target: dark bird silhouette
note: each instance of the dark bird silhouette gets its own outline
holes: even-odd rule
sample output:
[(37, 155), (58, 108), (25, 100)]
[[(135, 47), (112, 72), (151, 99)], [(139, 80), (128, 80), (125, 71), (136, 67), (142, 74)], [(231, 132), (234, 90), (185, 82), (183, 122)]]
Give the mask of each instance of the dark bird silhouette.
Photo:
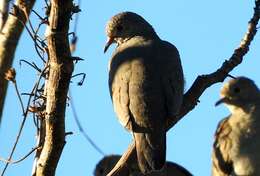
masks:
[[(166, 162), (166, 163), (162, 170), (161, 171), (153, 172), (150, 173), (145, 176), (192, 176), (192, 174), (184, 168), (181, 166), (173, 162)], [(110, 156), (105, 156), (96, 166), (94, 173), (94, 176), (106, 176), (112, 169), (120, 158), (122, 156), (118, 155), (108, 155)], [(144, 174), (142, 174), (138, 166), (138, 165), (133, 163), (133, 165), (132, 166), (128, 166), (128, 169), (120, 176), (144, 176)]]

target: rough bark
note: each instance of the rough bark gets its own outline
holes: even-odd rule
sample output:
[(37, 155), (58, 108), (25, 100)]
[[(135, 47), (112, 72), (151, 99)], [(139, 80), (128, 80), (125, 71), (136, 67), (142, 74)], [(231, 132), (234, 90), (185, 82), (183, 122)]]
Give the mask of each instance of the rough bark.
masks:
[(4, 25), (6, 21), (8, 16), (9, 0), (0, 0), (0, 33), (2, 29), (2, 28)]
[(72, 12), (73, 5), (71, 0), (51, 0), (51, 9), (49, 19), (49, 25), (47, 28), (46, 35), (48, 44), (49, 62), (49, 74), (46, 82), (47, 90), (46, 114), (44, 119), (46, 127), (46, 133), (43, 148), (39, 159), (37, 163), (36, 172), (37, 176), (55, 176), (55, 171), (65, 143), (65, 114), (67, 95), (70, 81), (73, 70), (73, 60), (72, 60), (69, 46), (68, 35), (69, 23)]
[(24, 24), (25, 24), (27, 20), (26, 15), (28, 16), (35, 2), (35, 0), (17, 0), (16, 3), (15, 3), (21, 13), (20, 12), (18, 17), (12, 15), (8, 15), (8, 18), (3, 27), (0, 33), (0, 121), (1, 123), (2, 111), (3, 113), (4, 102), (6, 95), (8, 83), (8, 81), (4, 79), (4, 74), (11, 66), (14, 59), (15, 51), (19, 40), (21, 35), (24, 28)]

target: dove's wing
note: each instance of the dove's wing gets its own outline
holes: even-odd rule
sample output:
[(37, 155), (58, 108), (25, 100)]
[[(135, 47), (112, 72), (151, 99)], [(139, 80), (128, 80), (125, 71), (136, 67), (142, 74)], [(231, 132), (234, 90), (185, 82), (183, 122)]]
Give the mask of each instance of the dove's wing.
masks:
[(212, 169), (212, 175), (215, 176), (228, 176), (232, 173), (233, 169), (233, 165), (232, 161), (230, 157), (230, 151), (232, 148), (232, 141), (230, 133), (232, 132), (232, 129), (229, 123), (229, 117), (228, 117), (224, 119), (219, 123), (219, 124), (215, 134), (215, 140), (213, 146), (212, 160), (213, 164)]

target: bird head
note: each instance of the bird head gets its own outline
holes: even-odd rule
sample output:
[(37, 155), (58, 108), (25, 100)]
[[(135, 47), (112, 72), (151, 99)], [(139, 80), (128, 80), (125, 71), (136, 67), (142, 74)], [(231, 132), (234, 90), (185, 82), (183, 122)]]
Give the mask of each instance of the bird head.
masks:
[(233, 79), (224, 84), (224, 86), (222, 87), (220, 95), (221, 95), (221, 99), (220, 100), (216, 102), (216, 106), (222, 103), (226, 103), (225, 104), (234, 106), (238, 107), (243, 108), (250, 104), (252, 104), (258, 100), (259, 100), (260, 96), (260, 93), (258, 88), (253, 81), (245, 77), (240, 77)]
[(131, 12), (122, 12), (112, 17), (108, 22), (106, 26), (106, 34), (108, 38), (107, 42), (104, 49), (105, 53), (109, 47), (112, 43), (116, 43), (119, 45), (132, 38), (133, 37), (138, 36), (142, 36), (147, 37), (156, 36), (156, 34), (154, 30), (150, 24), (143, 18), (139, 15), (135, 13)]
[(106, 156), (101, 160), (99, 162), (96, 166), (94, 173), (94, 176), (104, 176), (108, 174), (112, 169), (120, 158), (122, 156), (118, 155), (109, 155), (107, 156)]

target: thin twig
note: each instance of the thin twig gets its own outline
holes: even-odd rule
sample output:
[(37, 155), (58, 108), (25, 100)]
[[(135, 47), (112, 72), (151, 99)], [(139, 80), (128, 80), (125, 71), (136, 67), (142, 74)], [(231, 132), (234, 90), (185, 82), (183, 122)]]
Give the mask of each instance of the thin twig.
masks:
[(28, 62), (27, 60), (21, 59), (20, 62), (20, 66), (22, 62), (24, 62), (35, 69), (36, 70), (38, 71), (36, 72), (41, 72), (41, 69), (38, 67), (37, 66), (34, 62), (32, 63)]
[(42, 21), (45, 19), (41, 17), (36, 11), (32, 9), (32, 12)]
[(16, 164), (24, 160), (29, 156), (36, 150), (40, 147), (36, 147), (34, 148), (30, 151), (24, 156), (20, 159), (19, 160), (15, 160), (15, 161), (5, 159), (1, 157), (0, 156), (0, 160), (6, 163), (12, 164)]
[(73, 74), (72, 78), (79, 77), (77, 76), (82, 76), (82, 78), (78, 83), (79, 86), (82, 86), (84, 82), (86, 75), (85, 73), (79, 73), (74, 75)]
[[(8, 158), (8, 160), (11, 160), (18, 143), (19, 140), (25, 123), (26, 121), (29, 110), (29, 108), (32, 96), (30, 96), (28, 100), (27, 107), (25, 112), (23, 112), (23, 117), (18, 133), (16, 137), (16, 139), (10, 154)], [(37, 91), (36, 87), (37, 88), (40, 81), (42, 77), (42, 76), (47, 68), (49, 66), (46, 66), (42, 71), (37, 82), (35, 84), (31, 92), (32, 95), (36, 89)], [(6, 163), (4, 168), (1, 174), (1, 176), (4, 176), (4, 174), (8, 167), (9, 163)]]
[(95, 150), (103, 156), (105, 156), (105, 154), (101, 148), (97, 146), (97, 145), (88, 135), (83, 128), (79, 120), (76, 109), (75, 108), (72, 96), (71, 91), (69, 91), (70, 98), (70, 102), (73, 115), (75, 121), (79, 129), (79, 130), (83, 135), (88, 142), (92, 145)]
[(25, 114), (25, 110), (23, 102), (18, 88), (17, 83), (16, 81), (12, 82), (14, 83), (15, 90), (19, 100), (19, 102), (21, 106), (23, 114)]
[[(36, 34), (33, 28), (34, 27), (30, 27), (32, 28), (32, 33), (30, 30), (24, 22), (24, 21), (14, 14), (13, 13), (9, 13), (12, 15), (18, 18), (18, 20), (22, 23), (29, 35), (32, 39), (37, 47), (41, 49), (43, 52), (44, 49), (37, 43), (37, 39)], [(32, 24), (30, 23), (29, 23), (30, 25)]]
[[(19, 129), (18, 134), (17, 136), (11, 152), (9, 157), (8, 160), (11, 160), (17, 145), (21, 135), (23, 127), (24, 127), (25, 122), (27, 118), (26, 117), (24, 113), (24, 118), (23, 116), (22, 122)], [(9, 164), (10, 163), (6, 163), (6, 164), (1, 174), (1, 176), (3, 176)]]

